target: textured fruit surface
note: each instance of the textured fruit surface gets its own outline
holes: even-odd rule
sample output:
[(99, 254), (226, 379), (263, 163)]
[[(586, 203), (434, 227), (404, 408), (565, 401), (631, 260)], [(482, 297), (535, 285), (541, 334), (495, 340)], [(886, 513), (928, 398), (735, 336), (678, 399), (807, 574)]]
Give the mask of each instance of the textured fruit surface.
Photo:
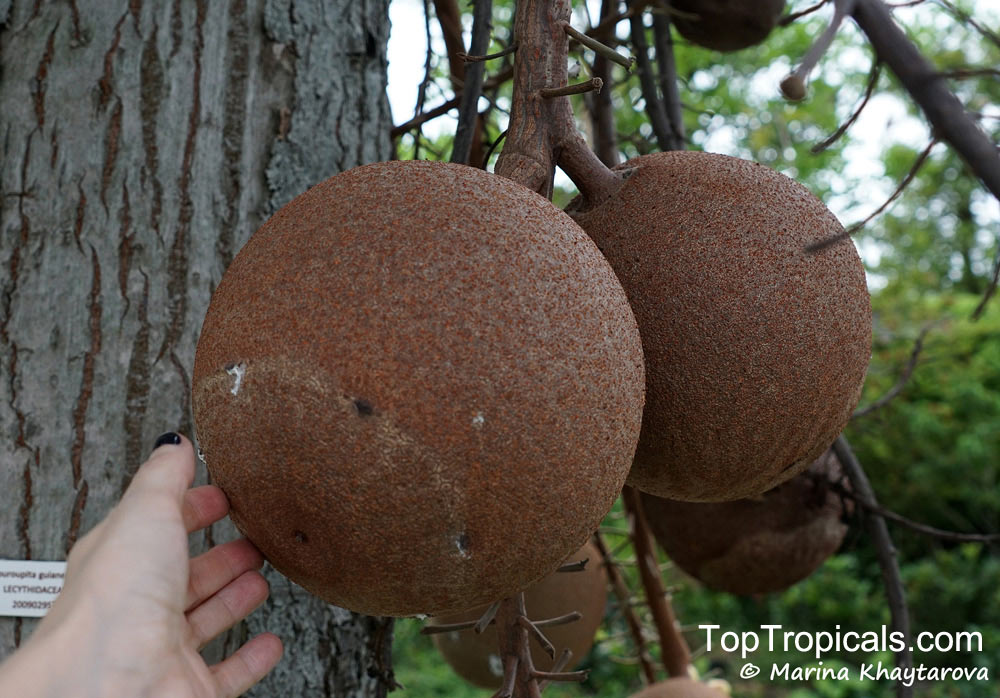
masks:
[(628, 471), (641, 423), (643, 368), (639, 334), (622, 288), (594, 244), (572, 220), (549, 202), (515, 183), (465, 166), (411, 161), (362, 166), (320, 183), (277, 212), (239, 252), (214, 293), (197, 348), (192, 390), (197, 432), (210, 473), (230, 498), (233, 520), (280, 572), (331, 603), (373, 615), (432, 614), (473, 607), (517, 592), (549, 573), (586, 540), (615, 500)]
[(655, 536), (667, 554), (676, 565), (711, 588), (736, 594), (747, 595), (782, 591), (808, 576), (839, 548), (847, 532), (847, 526), (843, 521), (846, 506), (842, 498), (830, 485), (844, 480), (839, 463), (832, 452), (828, 451), (801, 474), (758, 497), (722, 503), (698, 503), (680, 502), (642, 495), (643, 507)]
[(632, 698), (725, 698), (724, 694), (703, 683), (686, 678), (673, 678), (648, 686), (638, 693), (633, 694)]
[[(554, 572), (524, 591), (527, 615), (534, 621), (560, 617), (577, 610), (583, 617), (571, 623), (543, 628), (543, 632), (555, 648), (557, 658), (566, 647), (573, 653), (568, 671), (585, 657), (593, 643), (594, 636), (603, 619), (608, 581), (599, 551), (590, 541), (566, 562), (588, 559), (584, 571), (568, 573)], [(433, 641), (445, 659), (462, 678), (480, 687), (495, 689), (500, 687), (503, 673), (495, 625), (491, 625), (482, 633), (466, 630), (434, 634)], [(479, 619), (487, 609), (486, 605), (468, 611), (433, 618), (428, 622), (434, 626)], [(544, 671), (551, 670), (554, 662), (533, 639), (530, 650), (535, 668)]]
[(672, 16), (673, 23), (684, 38), (698, 45), (721, 51), (734, 51), (763, 42), (780, 18), (785, 6), (785, 0), (672, 0), (671, 8), (676, 11)]
[(853, 242), (845, 239), (816, 253), (805, 252), (806, 246), (844, 231), (834, 215), (802, 185), (762, 165), (722, 155), (684, 151), (640, 156), (622, 167), (634, 168), (618, 193), (598, 207), (573, 215), (598, 244), (622, 281), (639, 324), (646, 360), (647, 391), (641, 439), (628, 483), (657, 496), (688, 501), (725, 501), (760, 494), (805, 469), (828, 448), (845, 425), (858, 401), (870, 355), (871, 311), (864, 270)]

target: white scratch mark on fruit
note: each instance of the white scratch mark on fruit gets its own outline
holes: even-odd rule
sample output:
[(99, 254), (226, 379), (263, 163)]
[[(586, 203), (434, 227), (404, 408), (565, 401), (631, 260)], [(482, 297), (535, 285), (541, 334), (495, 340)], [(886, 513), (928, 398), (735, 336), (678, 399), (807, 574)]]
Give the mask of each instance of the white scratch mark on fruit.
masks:
[(477, 428), (482, 427), (485, 422), (485, 418), (482, 412), (477, 412), (475, 417), (473, 417), (472, 421), (472, 425)]
[(234, 377), (234, 384), (230, 391), (234, 396), (238, 394), (246, 371), (246, 363), (239, 363), (241, 364), (231, 365), (226, 368), (227, 374)]

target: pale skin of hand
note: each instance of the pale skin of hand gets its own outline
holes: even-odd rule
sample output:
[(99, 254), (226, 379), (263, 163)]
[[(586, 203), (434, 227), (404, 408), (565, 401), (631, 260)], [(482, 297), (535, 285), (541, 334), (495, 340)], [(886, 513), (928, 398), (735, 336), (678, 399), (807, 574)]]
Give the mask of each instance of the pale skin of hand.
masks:
[(270, 632), (256, 636), (219, 664), (208, 666), (198, 651), (213, 638), (233, 626), (264, 602), (270, 590), (259, 570), (264, 558), (245, 538), (220, 545), (190, 560), (187, 536), (225, 517), (230, 507), (223, 492), (215, 486), (191, 487), (196, 469), (192, 444), (181, 436), (181, 444), (159, 446), (138, 471), (118, 506), (71, 549), (63, 591), (25, 645), (0, 666), (0, 695), (27, 698), (58, 696), (117, 698), (228, 698), (238, 696), (266, 675), (278, 663), (283, 651), (281, 640)]

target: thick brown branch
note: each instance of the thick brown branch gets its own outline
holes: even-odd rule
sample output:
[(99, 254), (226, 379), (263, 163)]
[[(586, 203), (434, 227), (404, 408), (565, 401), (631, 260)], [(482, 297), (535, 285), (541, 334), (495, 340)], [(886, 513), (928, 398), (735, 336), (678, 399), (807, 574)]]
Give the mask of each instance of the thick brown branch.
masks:
[(996, 146), (967, 112), (956, 96), (950, 91), (945, 80), (926, 59), (895, 22), (882, 0), (857, 0), (852, 16), (874, 47), (879, 58), (888, 65), (930, 121), (935, 137), (950, 144), (968, 164), (992, 194), (1000, 200), (1000, 158)]
[[(897, 666), (902, 669), (904, 674), (913, 667), (913, 659), (910, 651), (911, 641), (910, 624), (904, 589), (896, 557), (896, 552), (884, 517), (870, 512), (865, 521), (880, 564), (890, 612), (892, 631), (901, 633), (903, 638), (903, 648), (895, 654)], [(845, 437), (841, 434), (833, 445), (833, 449), (851, 483), (853, 491), (867, 502), (877, 505), (875, 494), (865, 473)], [(896, 685), (898, 698), (913, 698), (913, 688), (900, 679)]]
[(570, 0), (522, 0), (518, 4), (513, 37), (520, 47), (514, 61), (515, 77), (510, 120), (505, 144), (495, 169), (496, 173), (518, 182), (550, 199), (554, 170), (557, 163), (574, 182), (588, 202), (597, 203), (618, 189), (622, 175), (607, 168), (590, 149), (577, 130), (568, 97), (543, 98), (543, 90), (564, 87), (567, 83), (568, 38), (563, 28), (570, 18)]
[(510, 119), (505, 144), (496, 165), (495, 173), (513, 180), (546, 197), (551, 198), (555, 161), (554, 150), (564, 131), (572, 127), (572, 115), (567, 98), (543, 99), (540, 91), (544, 89), (567, 85), (568, 39), (562, 29), (562, 24), (570, 20), (570, 0), (523, 0), (518, 3), (514, 28), (514, 40), (520, 47), (514, 58), (514, 84)]
[(623, 501), (631, 523), (632, 538), (641, 579), (660, 638), (661, 658), (670, 677), (687, 677), (691, 657), (689, 648), (679, 630), (678, 624), (660, 575), (652, 535), (647, 523), (638, 493), (632, 487), (626, 486), (622, 494)]

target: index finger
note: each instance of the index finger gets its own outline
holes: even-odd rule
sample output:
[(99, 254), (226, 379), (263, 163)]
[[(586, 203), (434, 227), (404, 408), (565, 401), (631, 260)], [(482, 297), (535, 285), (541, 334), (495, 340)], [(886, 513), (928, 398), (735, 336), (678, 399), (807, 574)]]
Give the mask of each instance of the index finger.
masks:
[(185, 493), (182, 510), (182, 515), (187, 533), (192, 533), (200, 530), (222, 519), (228, 514), (229, 508), (228, 500), (222, 490), (214, 485), (205, 485), (190, 489)]

